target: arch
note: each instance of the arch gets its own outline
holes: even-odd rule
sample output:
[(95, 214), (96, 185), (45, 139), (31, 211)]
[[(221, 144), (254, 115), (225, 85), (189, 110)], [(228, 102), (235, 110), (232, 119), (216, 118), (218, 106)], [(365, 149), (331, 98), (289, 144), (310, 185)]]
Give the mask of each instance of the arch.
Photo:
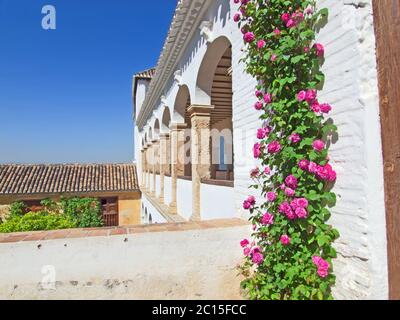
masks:
[(152, 142), (153, 138), (154, 140), (153, 136), (153, 132), (151, 126), (148, 131), (148, 141), (149, 143)]
[(223, 75), (219, 71), (217, 67), (221, 60), (225, 55), (228, 49), (231, 50), (231, 43), (227, 37), (221, 36), (213, 41), (208, 47), (201, 64), (198, 72), (196, 84), (196, 95), (195, 99), (196, 104), (210, 105), (212, 98), (212, 86), (214, 77), (216, 73)]
[(165, 107), (162, 114), (161, 123), (161, 133), (167, 133), (169, 132), (169, 128), (171, 123), (171, 115), (169, 107), (165, 106)]
[(160, 131), (160, 123), (158, 119), (155, 119), (154, 125), (153, 127), (153, 131), (154, 135), (153, 139), (157, 139), (159, 137)]
[(175, 100), (174, 111), (174, 122), (179, 123), (185, 123), (185, 119), (186, 121), (188, 116), (187, 114), (187, 110), (191, 103), (191, 98), (189, 89), (186, 85), (182, 85), (179, 89)]
[(153, 223), (153, 219), (151, 213), (149, 216), (149, 224), (152, 224)]

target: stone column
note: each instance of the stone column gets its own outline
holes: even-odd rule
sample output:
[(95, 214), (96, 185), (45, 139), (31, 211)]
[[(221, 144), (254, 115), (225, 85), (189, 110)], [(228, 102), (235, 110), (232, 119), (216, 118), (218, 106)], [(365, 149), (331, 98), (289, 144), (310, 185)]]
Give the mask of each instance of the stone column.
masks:
[(148, 143), (146, 153), (146, 190), (149, 191), (150, 191), (151, 185), (150, 177), (151, 161), (151, 157), (152, 147), (151, 143)]
[(169, 142), (169, 135), (168, 133), (166, 134), (160, 134), (160, 153), (159, 151), (160, 157), (159, 156), (160, 162), (160, 192), (159, 199), (160, 203), (164, 203), (165, 180), (165, 176), (168, 172), (169, 158), (169, 152), (168, 148)]
[(153, 140), (152, 149), (153, 150), (152, 155), (152, 173), (153, 187), (151, 191), (152, 196), (156, 196), (157, 191), (156, 184), (157, 169), (158, 165), (158, 160), (159, 156), (158, 153), (159, 145), (159, 141), (157, 140)]
[(182, 141), (181, 140), (184, 135), (184, 131), (187, 126), (186, 124), (179, 124), (175, 123), (170, 125), (171, 136), (170, 140), (171, 150), (171, 181), (172, 179), (171, 188), (172, 186), (171, 195), (171, 202), (169, 208), (171, 214), (177, 214), (177, 179), (182, 167), (184, 167), (180, 163), (180, 157), (179, 153), (181, 150)]
[(191, 118), (191, 137), (192, 145), (191, 143), (192, 166), (192, 215), (191, 220), (197, 221), (201, 220), (200, 209), (200, 204), (201, 194), (200, 196), (201, 179), (210, 179), (211, 175), (211, 113), (215, 106), (201, 105), (191, 105), (189, 111)]
[(145, 188), (145, 170), (146, 170), (145, 166), (145, 162), (146, 154), (145, 156), (146, 148), (142, 148), (141, 153), (141, 188)]

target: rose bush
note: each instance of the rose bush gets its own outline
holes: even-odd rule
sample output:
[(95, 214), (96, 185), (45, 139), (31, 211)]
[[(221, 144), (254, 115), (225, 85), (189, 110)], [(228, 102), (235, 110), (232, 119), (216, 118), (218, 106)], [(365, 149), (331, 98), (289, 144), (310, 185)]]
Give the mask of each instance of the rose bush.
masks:
[(317, 10), (315, 0), (233, 0), (239, 7), (234, 19), (241, 30), (246, 48), (246, 71), (258, 80), (254, 106), (263, 123), (257, 134), (258, 141), (253, 148), (254, 157), (260, 161), (260, 167), (252, 170), (251, 175), (255, 182), (251, 187), (258, 189), (266, 199), (259, 204), (252, 195), (244, 201), (243, 208), (250, 211), (254, 231), (252, 240), (244, 239), (241, 243), (246, 258), (241, 270), (246, 278), (241, 284), (247, 296), (252, 299), (332, 299), (331, 289), (335, 282), (332, 259), (336, 257), (336, 252), (332, 245), (340, 234), (326, 222), (331, 218), (328, 208), (335, 205), (336, 195), (330, 191), (337, 174), (329, 163), (328, 150), (332, 134), (338, 129), (323, 116), (333, 109), (328, 103), (320, 103), (317, 91), (323, 88), (324, 76), (321, 70), (325, 52), (324, 46), (316, 41), (316, 31), (327, 21), (328, 9)]

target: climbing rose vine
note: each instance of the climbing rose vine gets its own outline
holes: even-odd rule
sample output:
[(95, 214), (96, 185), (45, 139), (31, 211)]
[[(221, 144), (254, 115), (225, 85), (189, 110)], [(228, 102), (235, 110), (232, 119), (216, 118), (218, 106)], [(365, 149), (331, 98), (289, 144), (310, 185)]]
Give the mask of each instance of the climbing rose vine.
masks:
[(238, 6), (238, 11), (233, 18), (238, 24), (246, 44), (246, 71), (258, 80), (258, 84), (255, 93), (254, 112), (259, 112), (262, 125), (255, 134), (258, 140), (253, 149), (254, 157), (259, 160), (260, 166), (251, 171), (251, 178), (255, 181), (251, 187), (259, 189), (265, 200), (258, 203), (254, 196), (248, 197), (243, 204), (244, 209), (249, 210), (254, 231), (252, 240), (244, 239), (241, 243), (246, 259), (240, 269), (245, 277), (242, 286), (247, 296), (252, 299), (332, 299), (331, 289), (335, 282), (332, 260), (337, 256), (332, 244), (339, 236), (339, 232), (326, 223), (330, 217), (329, 207), (335, 206), (336, 196), (330, 191), (336, 179), (336, 173), (329, 162), (328, 149), (337, 128), (326, 116), (333, 107), (318, 100), (318, 91), (323, 88), (324, 76), (320, 69), (324, 59), (324, 46), (316, 41), (316, 33), (327, 20), (328, 9), (317, 10), (315, 0), (233, 0)]

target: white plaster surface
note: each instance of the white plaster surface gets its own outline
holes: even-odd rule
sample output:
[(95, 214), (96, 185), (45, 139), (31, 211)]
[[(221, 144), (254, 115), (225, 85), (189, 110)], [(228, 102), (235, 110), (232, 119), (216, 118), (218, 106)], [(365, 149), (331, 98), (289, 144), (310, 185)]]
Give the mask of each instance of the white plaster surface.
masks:
[[(237, 275), (236, 265), (241, 262), (242, 252), (237, 240), (246, 237), (250, 233), (249, 226), (173, 232), (154, 232), (122, 236), (56, 240), (22, 243), (0, 244), (0, 299), (174, 299), (240, 299), (240, 280)], [(48, 285), (48, 281), (55, 282), (54, 288)]]
[(201, 216), (202, 220), (208, 220), (228, 218), (232, 218), (236, 216), (236, 212), (234, 202), (234, 189), (229, 187), (211, 185), (205, 184), (201, 184), (201, 200), (200, 204)]

